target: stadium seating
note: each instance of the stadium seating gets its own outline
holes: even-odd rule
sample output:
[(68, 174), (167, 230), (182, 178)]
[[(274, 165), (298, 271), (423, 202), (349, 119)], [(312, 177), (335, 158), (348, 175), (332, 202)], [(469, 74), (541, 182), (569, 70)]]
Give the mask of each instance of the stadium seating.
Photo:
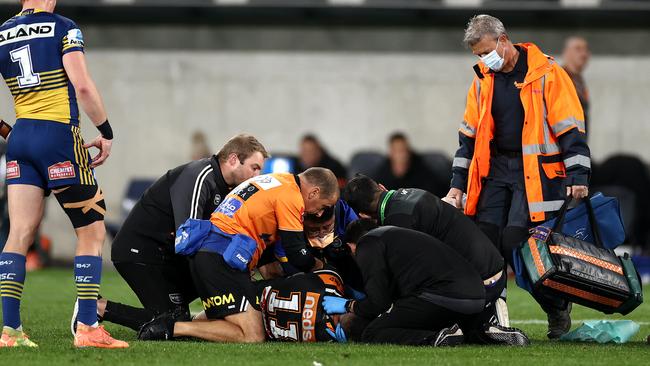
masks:
[(364, 174), (372, 177), (379, 166), (385, 158), (385, 155), (374, 151), (362, 151), (354, 154), (350, 162), (348, 169), (348, 174), (351, 179), (355, 174), (359, 173)]

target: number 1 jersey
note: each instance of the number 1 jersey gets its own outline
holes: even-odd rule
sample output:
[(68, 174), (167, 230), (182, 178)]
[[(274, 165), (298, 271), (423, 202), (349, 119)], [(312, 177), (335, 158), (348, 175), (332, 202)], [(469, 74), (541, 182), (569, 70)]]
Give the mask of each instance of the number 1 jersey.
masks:
[(82, 33), (74, 22), (62, 16), (37, 9), (27, 9), (8, 20), (0, 27), (0, 71), (14, 99), (17, 119), (32, 119), (58, 122), (78, 126), (79, 114), (75, 91), (64, 69), (62, 58), (64, 54), (76, 51), (83, 52), (84, 46)]

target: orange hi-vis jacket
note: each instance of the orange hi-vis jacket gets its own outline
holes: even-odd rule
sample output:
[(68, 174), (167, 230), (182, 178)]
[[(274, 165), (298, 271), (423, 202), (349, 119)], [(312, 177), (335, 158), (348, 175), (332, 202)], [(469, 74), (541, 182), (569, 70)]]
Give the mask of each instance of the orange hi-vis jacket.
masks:
[[(524, 123), (522, 135), (522, 151), (526, 193), (531, 222), (545, 221), (547, 212), (558, 211), (566, 194), (566, 186), (577, 185), (587, 185), (590, 172), (590, 152), (586, 143), (583, 111), (574, 86), (566, 72), (549, 56), (543, 54), (537, 46), (531, 43), (516, 44), (526, 50), (528, 71), (523, 82), (515, 84), (520, 90), (520, 97), (524, 112)], [(465, 213), (471, 216), (476, 215), (483, 182), (490, 169), (491, 147), (494, 136), (494, 121), (491, 112), (492, 106), (494, 73), (480, 61), (474, 68), (476, 75), (468, 92), (464, 117), (459, 129), (460, 147), (454, 157), (452, 187), (461, 189), (467, 193)]]

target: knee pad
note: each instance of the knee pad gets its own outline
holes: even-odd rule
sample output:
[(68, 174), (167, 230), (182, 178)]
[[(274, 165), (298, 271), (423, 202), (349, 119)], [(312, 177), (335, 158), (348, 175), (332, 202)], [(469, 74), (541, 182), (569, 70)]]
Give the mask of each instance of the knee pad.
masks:
[(101, 189), (96, 185), (72, 185), (55, 192), (55, 197), (68, 216), (72, 224), (75, 229), (81, 227), (89, 225), (95, 222), (104, 220), (106, 209), (104, 198)]

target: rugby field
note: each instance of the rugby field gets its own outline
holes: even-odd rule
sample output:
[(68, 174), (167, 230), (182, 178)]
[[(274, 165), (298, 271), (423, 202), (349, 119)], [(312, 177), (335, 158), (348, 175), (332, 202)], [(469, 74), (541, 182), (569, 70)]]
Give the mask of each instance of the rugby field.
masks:
[[(49, 269), (28, 274), (22, 309), (24, 326), (32, 339), (40, 345), (39, 349), (0, 349), (0, 366), (41, 365), (84, 365), (88, 364), (119, 365), (248, 365), (299, 365), (303, 366), (358, 365), (498, 365), (502, 366), (527, 365), (612, 365), (650, 365), (650, 345), (646, 345), (645, 338), (650, 332), (650, 305), (644, 304), (627, 318), (641, 323), (641, 330), (630, 343), (623, 345), (574, 344), (548, 341), (545, 337), (545, 316), (527, 294), (510, 283), (509, 304), (514, 326), (522, 328), (531, 337), (532, 345), (525, 348), (487, 347), (471, 346), (443, 349), (384, 346), (323, 344), (289, 344), (269, 343), (257, 345), (231, 345), (192, 341), (158, 342), (141, 342), (136, 340), (136, 334), (129, 329), (106, 323), (106, 327), (115, 337), (129, 341), (132, 347), (125, 350), (73, 349), (68, 324), (75, 292), (71, 270)], [(137, 299), (116, 272), (108, 271), (104, 273), (101, 294), (106, 297), (129, 304), (138, 304)], [(605, 315), (574, 305), (574, 327), (586, 319), (614, 319), (619, 317)]]

